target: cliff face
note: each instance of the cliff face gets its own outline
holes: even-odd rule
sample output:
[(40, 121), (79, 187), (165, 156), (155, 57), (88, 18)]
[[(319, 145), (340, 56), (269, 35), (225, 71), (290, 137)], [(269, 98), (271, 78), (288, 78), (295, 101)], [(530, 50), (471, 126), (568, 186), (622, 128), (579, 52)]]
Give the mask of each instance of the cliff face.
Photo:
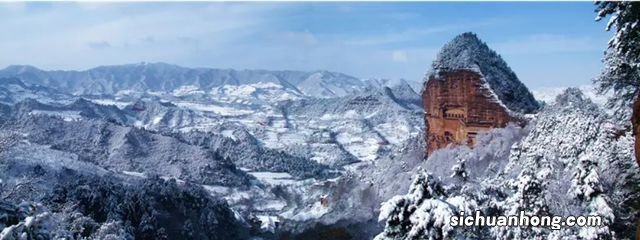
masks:
[[(634, 148), (636, 162), (637, 162), (640, 167), (640, 94), (636, 99), (633, 105), (632, 119), (632, 123), (633, 133), (635, 137), (635, 141)], [(640, 231), (638, 235), (638, 239), (640, 239)], [(640, 227), (640, 222), (639, 225), (639, 229)]]
[(463, 33), (444, 46), (426, 77), (422, 95), (425, 113), (426, 139), (426, 148), (427, 156), (437, 149), (445, 147), (450, 144), (466, 144), (473, 145), (477, 133), (494, 128), (501, 128), (510, 122), (523, 122), (517, 115), (537, 111), (539, 105), (527, 88), (519, 80), (498, 54), (491, 50), (474, 33)]
[(471, 144), (475, 143), (475, 137), (478, 132), (488, 130), (492, 128), (502, 128), (509, 122), (515, 120), (504, 106), (486, 86), (478, 73), (470, 70), (454, 70), (442, 72), (437, 76), (431, 76), (426, 85), (423, 95), (425, 110), (425, 123), (428, 130), (426, 134), (427, 144), (427, 154), (452, 143), (457, 144), (464, 143)]

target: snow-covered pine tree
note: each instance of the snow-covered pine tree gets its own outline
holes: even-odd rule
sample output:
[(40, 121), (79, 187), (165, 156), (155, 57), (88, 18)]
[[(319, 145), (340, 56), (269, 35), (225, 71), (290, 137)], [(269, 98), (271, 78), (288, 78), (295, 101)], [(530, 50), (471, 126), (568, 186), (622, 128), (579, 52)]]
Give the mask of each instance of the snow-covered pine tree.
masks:
[[(635, 137), (635, 151), (636, 163), (640, 165), (640, 135), (640, 97), (639, 93), (640, 89), (640, 3), (627, 1), (613, 2), (596, 2), (597, 21), (610, 15), (606, 28), (607, 32), (615, 27), (615, 34), (609, 41), (604, 60), (605, 66), (600, 75), (594, 80), (600, 92), (612, 91), (614, 93), (608, 104), (616, 112), (615, 116), (618, 121), (631, 121), (632, 133)], [(640, 199), (637, 195), (637, 191), (629, 191), (629, 193), (622, 196), (611, 196), (620, 198), (615, 200), (622, 201), (623, 208), (616, 212), (618, 217), (615, 221), (623, 224), (613, 224), (612, 229), (631, 235), (634, 230), (622, 227), (637, 220), (637, 207)], [(626, 189), (637, 189), (638, 178), (630, 177), (622, 187)], [(636, 231), (640, 231), (640, 224), (636, 223)], [(618, 164), (625, 164), (629, 162), (617, 161)], [(633, 112), (631, 116), (629, 110), (632, 105)], [(633, 176), (631, 173), (625, 176)], [(640, 235), (636, 232), (636, 238)]]
[(609, 227), (614, 222), (615, 218), (613, 211), (609, 206), (609, 201), (608, 196), (604, 193), (602, 184), (600, 181), (598, 162), (589, 156), (584, 156), (579, 159), (577, 170), (574, 174), (572, 181), (572, 190), (573, 197), (577, 199), (580, 204), (586, 205), (584, 215), (596, 215), (601, 217), (603, 222), (602, 226), (598, 227), (586, 227), (578, 229), (578, 235), (584, 239), (612, 239), (614, 234)]
[(476, 227), (455, 227), (450, 224), (451, 217), (462, 212), (466, 214), (474, 214), (476, 209), (479, 209), (474, 195), (462, 194), (451, 195), (447, 189), (445, 189), (442, 182), (432, 174), (420, 169), (414, 178), (407, 195), (398, 195), (383, 203), (378, 220), (385, 222), (385, 228), (383, 232), (376, 236), (375, 240), (402, 239), (408, 240), (419, 239), (427, 239), (431, 240), (446, 239), (477, 239), (480, 229)]
[[(602, 225), (595, 227), (564, 227), (558, 230), (542, 227), (502, 227), (496, 226), (474, 227), (455, 227), (445, 235), (451, 239), (627, 239), (634, 234), (634, 223), (638, 215), (640, 178), (638, 168), (633, 160), (633, 136), (627, 133), (615, 137), (609, 133), (617, 121), (590, 100), (579, 89), (571, 88), (558, 96), (553, 104), (544, 107), (522, 132), (512, 129), (498, 129), (479, 135), (477, 144), (472, 148), (463, 146), (441, 149), (431, 156), (425, 168), (433, 174), (418, 173), (408, 194), (394, 197), (383, 205), (379, 220), (387, 224), (384, 231), (377, 239), (436, 239), (443, 235), (443, 228), (436, 227), (434, 218), (421, 218), (417, 216), (426, 213), (432, 217), (438, 203), (443, 202), (449, 204), (456, 215), (462, 210), (467, 214), (480, 210), (485, 216), (518, 215), (523, 210), (525, 215), (560, 216), (597, 215), (602, 217)], [(445, 194), (418, 194), (426, 191), (415, 191), (436, 183), (443, 189)], [(417, 209), (430, 209), (421, 212)], [(422, 233), (415, 236), (409, 233)], [(428, 204), (431, 208), (422, 208)], [(467, 179), (461, 179), (465, 174)]]
[(600, 92), (604, 92), (613, 91), (614, 95), (609, 102), (610, 106), (615, 106), (628, 108), (630, 104), (638, 94), (640, 87), (640, 3), (636, 2), (625, 1), (613, 2), (606, 1), (604, 2), (596, 2), (597, 6), (596, 10), (597, 14), (596, 20), (598, 21), (610, 15), (606, 28), (608, 32), (611, 28), (615, 28), (615, 35), (610, 39), (604, 58), (605, 67), (597, 78), (594, 80)]

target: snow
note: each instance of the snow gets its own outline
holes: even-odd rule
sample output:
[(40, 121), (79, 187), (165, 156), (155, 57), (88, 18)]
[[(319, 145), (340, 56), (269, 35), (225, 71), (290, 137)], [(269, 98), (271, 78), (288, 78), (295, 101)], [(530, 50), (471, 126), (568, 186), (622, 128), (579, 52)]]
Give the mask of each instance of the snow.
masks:
[(152, 124), (159, 124), (163, 118), (162, 116), (156, 116), (158, 117), (154, 117), (152, 121)]
[(281, 211), (287, 207), (287, 203), (286, 201), (271, 199), (270, 200), (266, 200), (262, 201), (260, 205), (255, 208), (260, 211), (270, 212), (274, 212)]
[[(411, 111), (388, 113), (389, 108), (385, 105), (361, 106), (367, 110), (344, 109), (327, 111), (319, 110), (313, 107), (305, 108), (301, 111), (283, 113), (277, 98), (272, 98), (273, 93), (278, 96), (284, 92), (294, 94), (293, 90), (272, 82), (261, 82), (252, 84), (228, 85), (211, 88), (210, 93), (221, 90), (220, 94), (207, 94), (206, 98), (187, 96), (179, 97), (159, 94), (160, 100), (144, 100), (147, 105), (163, 101), (174, 103), (178, 108), (169, 107), (161, 109), (151, 108), (137, 116), (127, 114), (128, 122), (136, 127), (154, 130), (173, 129), (184, 132), (195, 130), (217, 132), (232, 139), (238, 140), (232, 129), (221, 126), (231, 123), (246, 130), (262, 144), (266, 147), (287, 152), (293, 150), (300, 152), (296, 155), (328, 165), (356, 160), (371, 161), (398, 150), (409, 139), (418, 135), (422, 128), (422, 119), (414, 118)], [(310, 101), (311, 103), (319, 101), (318, 106), (322, 108), (345, 107), (334, 99)], [(105, 104), (117, 104), (122, 107), (133, 102), (92, 100)], [(296, 101), (305, 97), (296, 93)], [(349, 97), (339, 101), (347, 101), (353, 97)], [(180, 90), (193, 89), (193, 87), (186, 87)], [(350, 139), (349, 136), (361, 137)]]
[(601, 217), (607, 221), (613, 221), (615, 220), (615, 216), (614, 211), (604, 198), (600, 196), (601, 197), (597, 197), (590, 203), (590, 207), (595, 210), (595, 213), (592, 215), (596, 215)]
[[(459, 35), (443, 46), (433, 63), (427, 74), (427, 78), (439, 75), (440, 71), (444, 71), (462, 69), (472, 70), (481, 74), (485, 83), (487, 83), (486, 88), (490, 90), (499, 102), (507, 106), (509, 110), (522, 113), (528, 113), (535, 112), (539, 107), (538, 103), (526, 87), (517, 77), (502, 58), (496, 52), (492, 50), (473, 33), (467, 32)], [(509, 97), (507, 96), (518, 96), (516, 97)]]
[(115, 95), (118, 96), (134, 96), (141, 95), (143, 92), (136, 90), (131, 89), (127, 89), (125, 90), (121, 90), (116, 92)]
[(146, 178), (146, 175), (144, 173), (140, 172), (126, 171), (122, 171), (122, 173), (126, 175), (131, 176), (142, 178)]
[(232, 190), (228, 187), (220, 186), (206, 185), (202, 185), (204, 189), (214, 194), (215, 195), (223, 195), (230, 194), (228, 193)]
[(293, 184), (297, 182), (289, 173), (281, 172), (249, 172), (247, 173), (255, 177), (262, 182), (273, 185), (288, 185)]
[(411, 128), (409, 123), (399, 119), (399, 121), (392, 122), (380, 124), (375, 127), (375, 130), (379, 132), (389, 142), (394, 145), (401, 145), (405, 142), (410, 138), (415, 137), (423, 130), (419, 128), (417, 129)]
[(24, 226), (28, 228), (33, 226), (35, 221), (35, 217), (33, 216), (29, 216), (24, 219)]
[(323, 206), (320, 202), (316, 202), (311, 206), (303, 209), (297, 212), (290, 210), (280, 214), (281, 217), (292, 220), (297, 221), (306, 221), (320, 218), (329, 212), (330, 208)]
[(258, 218), (261, 223), (261, 229), (270, 232), (275, 233), (277, 227), (280, 222), (280, 221), (277, 216), (259, 215), (255, 216)]
[[(545, 103), (551, 104), (555, 102), (555, 98), (560, 94), (565, 91), (568, 87), (542, 87), (544, 88), (533, 89), (532, 92), (537, 100), (547, 102)], [(594, 86), (595, 85), (584, 85), (576, 87), (583, 92), (586, 97), (590, 99), (595, 103), (601, 106), (604, 106), (611, 93), (605, 94), (598, 94)]]
[(6, 239), (11, 238), (13, 233), (19, 226), (20, 225), (10, 225), (12, 226), (5, 227), (0, 233), (0, 239)]
[(228, 103), (241, 104), (262, 103), (264, 102), (269, 103), (274, 103), (287, 100), (296, 100), (305, 97), (291, 89), (286, 88), (279, 84), (272, 82), (258, 82), (258, 83), (235, 85), (227, 85), (211, 88), (208, 95), (217, 101)]
[(34, 110), (30, 112), (29, 111), (29, 115), (43, 115), (60, 117), (61, 118), (65, 121), (78, 121), (82, 119), (82, 116), (80, 115), (80, 111), (54, 111), (38, 110)]
[(476, 67), (475, 70), (481, 77), (482, 75), (481, 79), (484, 83), (482, 86), (482, 88), (486, 89), (489, 93), (491, 97), (491, 99), (497, 103), (504, 109), (506, 109), (509, 114), (513, 116), (515, 113), (501, 101), (499, 97), (492, 88), (487, 81), (482, 73), (480, 72), (479, 67)]
[[(173, 131), (177, 134), (195, 129), (232, 138), (240, 144), (246, 144), (245, 140), (255, 139), (260, 148), (270, 147), (305, 161), (311, 159), (338, 168), (344, 164), (360, 160), (372, 161), (400, 151), (411, 136), (419, 135), (422, 118), (416, 117), (413, 111), (405, 109), (384, 96), (360, 92), (362, 83), (351, 83), (351, 78), (326, 72), (318, 72), (312, 77), (303, 79), (304, 91), (313, 97), (304, 94), (296, 89), (297, 83), (285, 86), (282, 75), (264, 79), (269, 82), (245, 83), (198, 87), (206, 81), (175, 84), (184, 80), (171, 76), (171, 81), (158, 89), (135, 90), (141, 88), (123, 89), (117, 83), (99, 98), (89, 100), (100, 105), (112, 105), (122, 109), (139, 101), (145, 104), (145, 111), (122, 111), (126, 124), (164, 133)], [(228, 202), (238, 216), (249, 213), (262, 216), (270, 229), (279, 220), (304, 228), (307, 223), (324, 222), (331, 224), (336, 221), (349, 220), (352, 212), (361, 211), (370, 218), (374, 212), (370, 207), (363, 211), (340, 192), (341, 178), (337, 177), (326, 181), (312, 178), (298, 179), (292, 173), (244, 170), (256, 178), (248, 187), (230, 187), (214, 185), (201, 185), (211, 195), (221, 198)], [(34, 151), (48, 156), (46, 158), (16, 152), (16, 160), (32, 159), (46, 159), (47, 163), (106, 174), (111, 172), (104, 169), (96, 170), (87, 163), (78, 163), (78, 157), (72, 154), (64, 157), (56, 156), (63, 153), (40, 146)], [(114, 170), (118, 179), (131, 181), (146, 177), (148, 172), (133, 168), (123, 168), (130, 171)], [(180, 184), (186, 184), (185, 180), (174, 178), (186, 174), (183, 169), (163, 166), (162, 180), (174, 179)], [(373, 105), (366, 101), (354, 108), (344, 105), (359, 95), (373, 98)], [(328, 206), (318, 203), (318, 196), (330, 196), (336, 199)], [(110, 147), (117, 148), (120, 143), (109, 142)], [(344, 199), (349, 209), (340, 209)], [(91, 89), (74, 89), (86, 94)], [(119, 94), (112, 98), (103, 97), (113, 93)], [(104, 130), (116, 134), (108, 125)], [(312, 81), (319, 81), (326, 85), (318, 86)], [(273, 192), (283, 189), (284, 196)], [(142, 138), (137, 140), (143, 145), (147, 139)], [(95, 121), (99, 119), (80, 119), (79, 121)], [(331, 170), (331, 172), (340, 174), (342, 170)], [(388, 144), (385, 137), (394, 138)], [(302, 107), (288, 107), (300, 103)], [(6, 152), (10, 157), (15, 152)]]
[(449, 219), (455, 214), (446, 202), (438, 200), (427, 200), (421, 204), (414, 214), (410, 215), (410, 221), (415, 224), (409, 232), (407, 237), (411, 239), (417, 238), (424, 234), (423, 231), (427, 231), (430, 228), (440, 228), (443, 238), (447, 240), (449, 233), (454, 229), (449, 223)]
[(180, 107), (199, 111), (208, 112), (213, 112), (223, 116), (233, 116), (244, 115), (249, 114), (255, 112), (251, 110), (240, 109), (229, 107), (220, 106), (213, 104), (205, 104), (190, 102), (176, 102), (175, 104)]
[(111, 105), (115, 106), (121, 109), (124, 109), (128, 104), (129, 106), (130, 102), (116, 101), (118, 100), (110, 99), (87, 99), (95, 103), (108, 106)]
[[(403, 195), (395, 196), (381, 205), (378, 221), (385, 221), (385, 231), (378, 235), (376, 239), (396, 238), (409, 239), (427, 238), (442, 239), (450, 239), (449, 235), (454, 231), (453, 227), (449, 223), (451, 216), (457, 214), (453, 204), (444, 200), (438, 180), (437, 180), (427, 173), (421, 172), (414, 180), (407, 195)], [(462, 198), (456, 198), (451, 201), (458, 205), (465, 205)], [(394, 234), (398, 234), (398, 230), (403, 231), (400, 236)], [(466, 207), (461, 207), (458, 209), (466, 209)]]
[(238, 140), (237, 139), (234, 134), (233, 135), (234, 130), (224, 130), (220, 133), (224, 136), (230, 138), (234, 140)]
[(356, 111), (352, 110), (349, 110), (345, 112), (343, 116), (345, 117), (343, 118), (352, 119), (357, 119), (362, 118)]
[(355, 156), (364, 161), (371, 161), (375, 160), (378, 156), (377, 155), (378, 150), (380, 149), (379, 140), (374, 138), (369, 138), (364, 141), (361, 141), (363, 146), (357, 145), (356, 146), (352, 145), (348, 145), (346, 148), (351, 154)]
[[(445, 223), (447, 214), (463, 211), (468, 212), (479, 210), (485, 213), (497, 210), (508, 215), (513, 215), (524, 209), (525, 214), (562, 215), (597, 215), (602, 217), (604, 225), (596, 227), (564, 227), (560, 232), (547, 229), (487, 228), (482, 237), (494, 239), (518, 238), (525, 239), (562, 239), (580, 236), (586, 239), (607, 239), (614, 235), (615, 227), (633, 227), (634, 222), (622, 220), (621, 216), (629, 216), (632, 220), (636, 213), (623, 203), (632, 192), (638, 192), (637, 186), (627, 190), (619, 184), (640, 179), (638, 167), (632, 156), (633, 138), (628, 132), (618, 138), (610, 138), (609, 129), (616, 126), (604, 110), (589, 100), (577, 88), (570, 88), (560, 94), (553, 103), (547, 105), (533, 117), (526, 128), (518, 131), (508, 130), (514, 126), (503, 129), (496, 129), (478, 136), (478, 142), (472, 149), (463, 146), (444, 148), (433, 153), (423, 166), (428, 170), (429, 181), (415, 181), (411, 184), (407, 194), (392, 196), (380, 209), (379, 221), (386, 221), (385, 230), (375, 239), (410, 239), (414, 236), (439, 239), (446, 235), (454, 238), (473, 235), (477, 228), (449, 228)], [(446, 195), (438, 194), (436, 182), (440, 183)], [(451, 172), (464, 172), (468, 178), (463, 179)], [(424, 176), (424, 172), (415, 175)]]
[[(246, 212), (258, 215), (263, 229), (273, 232), (277, 224), (303, 224), (347, 222), (353, 219), (372, 219), (380, 202), (389, 199), (381, 208), (379, 218), (397, 217), (409, 224), (408, 236), (427, 236), (435, 233), (451, 238), (457, 230), (447, 227), (448, 216), (454, 212), (493, 209), (509, 212), (519, 209), (537, 211), (543, 207), (540, 203), (550, 203), (549, 209), (559, 214), (567, 214), (552, 204), (574, 206), (573, 212), (604, 216), (609, 227), (625, 219), (625, 211), (617, 206), (628, 190), (612, 191), (604, 186), (618, 186), (631, 177), (618, 169), (618, 165), (627, 167), (618, 159), (632, 159), (632, 138), (629, 133), (618, 140), (607, 139), (603, 133), (619, 124), (604, 122), (608, 115), (577, 96), (566, 96), (553, 106), (549, 105), (538, 114), (530, 116), (531, 122), (525, 130), (515, 127), (494, 130), (478, 137), (480, 145), (473, 148), (451, 147), (440, 151), (426, 162), (421, 159), (424, 148), (422, 116), (389, 103), (377, 95), (369, 95), (382, 104), (347, 105), (355, 98), (348, 91), (359, 87), (327, 79), (328, 73), (321, 72), (310, 75), (304, 89), (305, 94), (332, 98), (322, 99), (307, 96), (281, 84), (281, 76), (264, 77), (267, 82), (197, 88), (192, 82), (174, 89), (145, 92), (156, 96), (143, 101), (160, 101), (176, 103), (178, 107), (168, 106), (159, 111), (149, 111), (127, 117), (138, 126), (152, 129), (188, 131), (198, 129), (232, 138), (239, 144), (255, 139), (257, 145), (330, 165), (334, 164), (342, 176), (327, 180), (297, 179), (289, 173), (240, 169), (257, 178), (250, 186), (241, 188), (212, 185), (202, 185), (210, 194), (225, 200), (234, 208), (238, 219)], [(78, 156), (22, 141), (21, 145), (2, 153), (6, 158), (17, 162), (44, 163), (60, 168), (64, 167), (105, 174), (109, 171), (78, 160)], [(408, 176), (415, 174), (419, 166), (431, 170), (444, 187), (446, 194), (439, 194), (435, 185), (409, 184)], [(82, 121), (77, 111), (36, 111), (30, 114), (56, 115), (68, 120)], [(112, 99), (93, 99), (100, 104), (122, 107), (131, 103), (123, 101), (131, 96)], [(599, 237), (604, 228), (569, 231), (573, 235)], [(512, 231), (491, 229), (485, 232), (495, 238), (506, 235)], [(122, 175), (139, 178), (147, 177), (143, 172), (121, 171)], [(408, 203), (402, 206), (412, 210), (411, 214), (397, 214), (401, 200)], [(469, 180), (465, 182), (450, 173), (452, 169), (465, 173)], [(319, 203), (318, 196), (330, 196), (331, 202), (327, 207)], [(486, 86), (498, 100), (499, 89)], [(180, 170), (171, 168), (166, 171), (180, 177)], [(117, 92), (121, 94), (137, 94), (141, 92), (131, 90)], [(287, 192), (286, 197), (274, 193), (276, 189)], [(340, 163), (346, 159), (360, 162)], [(475, 70), (487, 70), (475, 65)], [(329, 83), (320, 87), (317, 82)], [(502, 235), (494, 231), (508, 231)], [(638, 170), (629, 166), (629, 172)], [(333, 98), (340, 95), (347, 95), (343, 98)], [(534, 192), (539, 187), (543, 193)]]
[(199, 88), (198, 86), (192, 85), (182, 85), (175, 89), (172, 93), (175, 96), (181, 97), (184, 96), (198, 94), (204, 94), (204, 91)]

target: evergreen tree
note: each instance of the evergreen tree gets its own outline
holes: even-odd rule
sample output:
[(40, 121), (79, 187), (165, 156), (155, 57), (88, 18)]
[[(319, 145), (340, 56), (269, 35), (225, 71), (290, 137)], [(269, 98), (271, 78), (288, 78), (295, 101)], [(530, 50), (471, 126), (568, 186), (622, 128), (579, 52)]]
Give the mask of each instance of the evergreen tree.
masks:
[(605, 66), (600, 75), (596, 77), (595, 82), (600, 92), (604, 92), (613, 91), (614, 96), (609, 103), (612, 106), (630, 106), (631, 101), (637, 96), (640, 88), (640, 3), (634, 2), (621, 1), (619, 2), (596, 2), (597, 6), (596, 10), (597, 14), (596, 20), (598, 21), (610, 15), (606, 28), (608, 32), (611, 28), (615, 28), (615, 34), (609, 41), (604, 60)]

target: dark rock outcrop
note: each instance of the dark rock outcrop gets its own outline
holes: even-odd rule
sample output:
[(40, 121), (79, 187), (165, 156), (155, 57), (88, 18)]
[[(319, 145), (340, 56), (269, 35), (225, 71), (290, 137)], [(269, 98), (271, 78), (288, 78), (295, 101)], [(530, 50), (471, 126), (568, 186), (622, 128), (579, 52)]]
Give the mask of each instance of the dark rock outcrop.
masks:
[(636, 161), (640, 167), (640, 94), (636, 99), (633, 105), (632, 120), (633, 133), (635, 137), (635, 141), (634, 148)]

